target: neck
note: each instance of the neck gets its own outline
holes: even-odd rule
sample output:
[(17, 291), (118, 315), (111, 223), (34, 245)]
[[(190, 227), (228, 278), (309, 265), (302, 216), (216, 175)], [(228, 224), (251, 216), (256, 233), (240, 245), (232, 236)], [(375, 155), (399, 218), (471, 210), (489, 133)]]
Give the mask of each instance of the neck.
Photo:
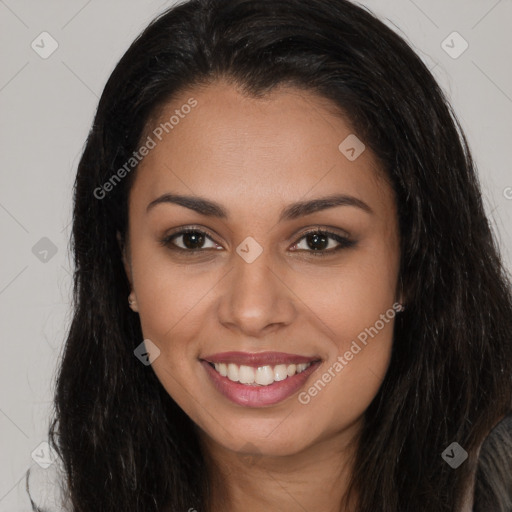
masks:
[(282, 512), (295, 512), (299, 510), (322, 510), (322, 512), (352, 512), (356, 510), (355, 495), (349, 504), (345, 496), (352, 471), (360, 422), (341, 432), (317, 442), (294, 454), (277, 456), (260, 454), (244, 455), (225, 448), (201, 432), (200, 436), (206, 457), (210, 486), (210, 495), (207, 499), (209, 506), (208, 512), (267, 512), (272, 509)]

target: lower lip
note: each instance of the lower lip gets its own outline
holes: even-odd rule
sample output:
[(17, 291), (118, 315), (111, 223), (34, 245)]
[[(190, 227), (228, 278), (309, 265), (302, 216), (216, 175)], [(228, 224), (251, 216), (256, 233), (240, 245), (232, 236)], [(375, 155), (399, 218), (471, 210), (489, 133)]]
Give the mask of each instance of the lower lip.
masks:
[(277, 381), (267, 386), (251, 385), (247, 385), (232, 381), (226, 377), (221, 376), (207, 361), (200, 361), (218, 391), (236, 404), (248, 407), (261, 407), (275, 404), (281, 402), (295, 393), (304, 385), (310, 375), (316, 370), (320, 363), (319, 361), (313, 363), (301, 373), (296, 374), (281, 381)]

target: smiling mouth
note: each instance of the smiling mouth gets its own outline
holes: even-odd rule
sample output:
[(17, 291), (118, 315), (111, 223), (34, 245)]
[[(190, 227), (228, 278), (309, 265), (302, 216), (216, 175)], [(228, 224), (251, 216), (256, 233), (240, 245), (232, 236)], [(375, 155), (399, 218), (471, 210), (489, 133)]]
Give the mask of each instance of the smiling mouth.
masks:
[(203, 357), (201, 360), (215, 370), (216, 374), (234, 383), (244, 384), (248, 386), (268, 386), (291, 378), (305, 371), (322, 360), (317, 356), (306, 356), (281, 352), (267, 351), (254, 353), (246, 352), (222, 352)]
[(300, 390), (321, 365), (323, 360), (319, 355), (309, 356), (271, 351), (251, 353), (239, 352), (223, 352), (200, 357), (199, 360), (215, 389), (231, 401), (240, 406), (255, 408), (272, 406), (282, 402)]
[(221, 376), (226, 377), (231, 381), (253, 386), (268, 386), (276, 382), (282, 381), (295, 375), (301, 373), (309, 367), (313, 362), (294, 364), (288, 364), (266, 365), (254, 367), (255, 366), (240, 365), (233, 363), (214, 363), (207, 361), (209, 365), (217, 371)]

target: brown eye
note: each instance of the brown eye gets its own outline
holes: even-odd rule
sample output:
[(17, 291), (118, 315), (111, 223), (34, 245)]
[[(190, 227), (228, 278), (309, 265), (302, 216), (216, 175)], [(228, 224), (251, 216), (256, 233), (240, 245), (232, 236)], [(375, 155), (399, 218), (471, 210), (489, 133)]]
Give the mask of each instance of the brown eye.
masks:
[[(302, 243), (305, 245), (300, 251), (304, 250), (311, 253), (314, 256), (322, 256), (332, 254), (344, 248), (352, 247), (356, 242), (347, 238), (331, 232), (318, 230), (308, 232), (302, 236), (300, 240), (306, 240)], [(333, 248), (328, 246), (331, 242), (335, 242), (335, 247)], [(295, 247), (299, 247), (300, 244), (295, 244)]]
[(183, 245), (188, 249), (196, 249), (201, 248), (204, 243), (205, 239), (205, 235), (201, 233), (197, 232), (188, 232), (180, 235), (183, 241)]
[[(172, 249), (181, 250), (187, 252), (199, 252), (205, 249), (204, 245), (206, 240), (210, 240), (214, 246), (206, 247), (206, 249), (215, 249), (219, 246), (203, 231), (198, 229), (190, 229), (185, 229), (166, 237), (161, 241), (162, 245), (166, 246)], [(181, 245), (175, 241), (181, 239)]]
[[(304, 242), (296, 243), (293, 247), (292, 251), (307, 252), (314, 256), (326, 256), (331, 255), (344, 248), (348, 248), (354, 246), (356, 242), (346, 237), (327, 231), (316, 229), (306, 233), (298, 240), (304, 240)], [(195, 228), (186, 228), (167, 236), (161, 240), (161, 244), (172, 250), (180, 251), (186, 253), (197, 254), (213, 249), (220, 250), (222, 249), (205, 231)], [(204, 246), (209, 240), (213, 244), (209, 247)], [(298, 248), (303, 243), (304, 247)], [(334, 243), (334, 247), (330, 246)]]

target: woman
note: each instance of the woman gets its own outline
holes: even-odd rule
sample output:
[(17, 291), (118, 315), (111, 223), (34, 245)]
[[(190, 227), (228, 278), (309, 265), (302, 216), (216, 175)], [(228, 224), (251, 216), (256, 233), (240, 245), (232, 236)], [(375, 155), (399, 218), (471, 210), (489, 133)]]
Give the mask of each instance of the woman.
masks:
[[(207, 511), (269, 510), (429, 512), (507, 509), (506, 465), (511, 453), (506, 432), (494, 448), (482, 442), (512, 409), (512, 301), (509, 283), (484, 211), (474, 164), (458, 121), (432, 75), (407, 44), (368, 11), (344, 0), (190, 0), (159, 15), (129, 48), (106, 84), (79, 167), (75, 186), (73, 236), (75, 260), (74, 314), (59, 375), (50, 438), (64, 465), (70, 510)], [(491, 455), (502, 449), (503, 461), (496, 466)]]

